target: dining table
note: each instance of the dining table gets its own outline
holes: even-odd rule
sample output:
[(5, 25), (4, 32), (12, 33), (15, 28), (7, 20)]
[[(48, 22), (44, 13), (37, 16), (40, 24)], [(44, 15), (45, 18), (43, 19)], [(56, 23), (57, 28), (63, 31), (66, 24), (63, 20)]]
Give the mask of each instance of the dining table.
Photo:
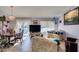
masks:
[[(10, 40), (11, 42), (11, 37), (15, 36), (15, 34), (0, 34), (1, 40), (0, 38), (1, 42), (1, 45), (0, 43), (1, 50), (0, 48), (1, 52), (3, 52), (3, 48), (6, 47), (10, 47), (11, 45)], [(3, 44), (3, 42), (4, 42), (4, 43)]]

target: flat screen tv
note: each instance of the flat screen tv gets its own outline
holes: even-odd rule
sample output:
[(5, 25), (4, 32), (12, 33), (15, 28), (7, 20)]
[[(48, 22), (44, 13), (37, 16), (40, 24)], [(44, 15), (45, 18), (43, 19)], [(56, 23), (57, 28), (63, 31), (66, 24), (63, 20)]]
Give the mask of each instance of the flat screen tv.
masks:
[(41, 25), (30, 25), (29, 27), (29, 31), (32, 32), (40, 32), (41, 30)]

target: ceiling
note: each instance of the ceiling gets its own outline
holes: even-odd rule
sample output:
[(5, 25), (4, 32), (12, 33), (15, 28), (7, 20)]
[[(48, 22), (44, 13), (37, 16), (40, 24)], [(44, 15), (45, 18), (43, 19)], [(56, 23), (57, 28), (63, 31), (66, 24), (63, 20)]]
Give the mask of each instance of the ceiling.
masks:
[[(63, 15), (64, 13), (73, 8), (75, 8), (75, 6), (14, 6), (13, 9), (14, 15), (18, 17), (50, 17)], [(11, 10), (10, 6), (0, 6), (0, 15), (4, 15), (9, 16), (11, 14)]]

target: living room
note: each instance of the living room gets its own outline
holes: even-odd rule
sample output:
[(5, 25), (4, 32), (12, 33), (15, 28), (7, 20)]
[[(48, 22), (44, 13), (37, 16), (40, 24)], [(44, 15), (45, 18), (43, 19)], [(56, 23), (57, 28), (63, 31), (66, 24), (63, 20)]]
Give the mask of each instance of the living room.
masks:
[[(77, 6), (37, 6), (39, 7), (35, 6), (0, 6), (0, 14), (1, 18), (5, 18), (5, 22), (4, 20), (2, 24), (2, 20), (0, 24), (1, 34), (2, 32), (1, 36), (4, 37), (5, 28), (8, 27), (11, 29), (9, 31), (13, 34), (9, 36), (7, 36), (4, 38), (9, 37), (7, 38), (11, 37), (11, 41), (13, 42), (9, 42), (4, 45), (4, 43), (2, 43), (1, 48), (0, 46), (2, 52), (7, 52), (5, 51), (10, 52), (77, 52), (79, 51), (78, 47), (78, 43), (79, 35), (78, 37), (79, 31), (78, 32), (79, 28), (78, 27), (79, 21), (75, 22), (77, 21), (70, 23), (64, 22), (68, 15), (70, 18), (74, 15), (70, 16), (70, 15), (74, 13), (74, 14), (79, 12), (78, 11), (74, 12), (72, 11), (76, 8), (77, 9), (79, 9)], [(22, 35), (23, 36), (17, 39), (14, 38), (16, 37), (15, 33), (21, 33)], [(77, 39), (77, 44), (76, 42), (71, 42), (67, 41), (67, 42), (65, 41), (68, 39), (71, 41), (76, 41)], [(66, 44), (71, 44), (71, 45), (71, 46), (65, 44), (68, 43)], [(6, 44), (8, 45), (5, 47), (4, 47)], [(70, 20), (69, 20), (70, 22), (72, 21)], [(4, 31), (4, 32), (2, 31), (3, 29)], [(69, 12), (68, 14), (66, 13)], [(12, 16), (14, 17), (9, 17)], [(70, 43), (74, 43), (72, 44)], [(3, 17), (4, 16), (6, 17)]]

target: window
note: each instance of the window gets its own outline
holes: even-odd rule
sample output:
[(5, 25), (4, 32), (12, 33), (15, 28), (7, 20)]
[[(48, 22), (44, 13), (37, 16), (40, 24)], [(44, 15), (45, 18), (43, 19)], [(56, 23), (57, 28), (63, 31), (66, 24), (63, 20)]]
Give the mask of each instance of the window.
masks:
[(41, 28), (41, 32), (52, 30), (56, 29), (55, 28), (55, 24), (54, 21), (40, 21)]

